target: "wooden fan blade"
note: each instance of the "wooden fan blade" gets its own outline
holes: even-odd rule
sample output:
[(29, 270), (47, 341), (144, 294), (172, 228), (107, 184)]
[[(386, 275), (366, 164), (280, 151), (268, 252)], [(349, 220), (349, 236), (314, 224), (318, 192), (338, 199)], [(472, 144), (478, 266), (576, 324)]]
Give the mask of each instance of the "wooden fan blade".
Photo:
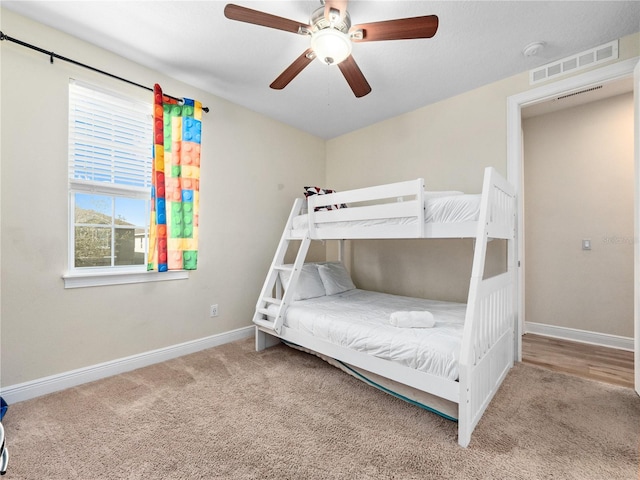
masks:
[(352, 56), (351, 54), (347, 59), (338, 64), (339, 68), (353, 92), (355, 96), (359, 98), (364, 96), (371, 92), (371, 88)]
[(313, 59), (313, 51), (310, 47), (301, 55), (288, 67), (274, 80), (270, 86), (273, 89), (282, 89), (290, 83)]
[(238, 21), (295, 33), (300, 33), (300, 27), (308, 30), (311, 28), (309, 25), (298, 22), (263, 12), (232, 4), (227, 4), (224, 9), (224, 13), (227, 18)]
[(436, 15), (425, 16), (391, 20), (356, 25), (351, 28), (350, 32), (361, 30), (363, 33), (362, 38), (351, 38), (355, 42), (408, 39), (429, 38), (434, 36), (438, 28), (439, 19)]

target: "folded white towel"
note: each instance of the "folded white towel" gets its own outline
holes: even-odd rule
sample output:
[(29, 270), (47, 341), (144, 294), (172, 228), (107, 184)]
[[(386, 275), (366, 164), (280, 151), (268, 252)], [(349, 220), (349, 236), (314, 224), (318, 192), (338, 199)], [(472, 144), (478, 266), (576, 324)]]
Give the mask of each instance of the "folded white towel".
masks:
[(390, 320), (391, 325), (401, 328), (432, 328), (435, 324), (435, 320), (433, 314), (428, 311), (399, 311), (391, 313)]

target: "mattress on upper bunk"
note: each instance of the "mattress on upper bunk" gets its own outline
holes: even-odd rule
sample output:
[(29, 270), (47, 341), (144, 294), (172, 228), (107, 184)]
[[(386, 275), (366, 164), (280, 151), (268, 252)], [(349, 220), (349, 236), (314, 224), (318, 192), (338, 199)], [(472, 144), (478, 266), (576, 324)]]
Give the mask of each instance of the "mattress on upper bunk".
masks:
[[(464, 194), (460, 192), (431, 192), (425, 194), (425, 223), (456, 223), (477, 221), (480, 213), (481, 194)], [(319, 224), (317, 228), (328, 227), (362, 227), (386, 225), (408, 225), (416, 223), (416, 217), (400, 217), (398, 218), (380, 219), (334, 222)], [(292, 226), (294, 230), (308, 228), (308, 215), (304, 214), (294, 217)]]
[[(466, 308), (466, 304), (414, 298), (355, 289), (341, 293), (296, 301), (288, 308), (284, 322), (287, 327), (332, 343), (401, 364), (405, 366), (452, 380), (458, 380), (458, 366)], [(413, 328), (395, 327), (390, 323), (391, 314), (399, 311), (429, 311), (435, 320), (434, 326), (429, 328)]]

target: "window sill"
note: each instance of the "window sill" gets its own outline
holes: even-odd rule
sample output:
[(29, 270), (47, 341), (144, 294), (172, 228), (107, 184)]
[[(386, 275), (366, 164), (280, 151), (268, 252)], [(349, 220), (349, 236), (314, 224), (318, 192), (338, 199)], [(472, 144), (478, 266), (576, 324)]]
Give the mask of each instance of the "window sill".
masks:
[(189, 271), (185, 270), (175, 270), (177, 271), (157, 272), (109, 272), (73, 274), (67, 274), (63, 275), (64, 285), (64, 289), (76, 288), (141, 283), (174, 280), (181, 280), (189, 278)]

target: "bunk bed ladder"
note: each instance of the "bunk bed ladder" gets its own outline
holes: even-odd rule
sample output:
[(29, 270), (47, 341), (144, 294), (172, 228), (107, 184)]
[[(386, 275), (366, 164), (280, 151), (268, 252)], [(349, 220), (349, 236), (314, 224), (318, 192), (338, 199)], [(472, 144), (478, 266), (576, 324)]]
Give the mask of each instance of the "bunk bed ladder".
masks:
[[(281, 238), (257, 303), (253, 321), (257, 326), (272, 330), (277, 334), (280, 333), (285, 313), (294, 296), (298, 279), (311, 242), (308, 230), (300, 237), (291, 236), (293, 218), (301, 213), (304, 203), (304, 199), (297, 199), (295, 202)], [(286, 254), (292, 241), (300, 242), (296, 255), (294, 264), (284, 264)], [(287, 285), (282, 285), (280, 278), (280, 272), (289, 272)]]

